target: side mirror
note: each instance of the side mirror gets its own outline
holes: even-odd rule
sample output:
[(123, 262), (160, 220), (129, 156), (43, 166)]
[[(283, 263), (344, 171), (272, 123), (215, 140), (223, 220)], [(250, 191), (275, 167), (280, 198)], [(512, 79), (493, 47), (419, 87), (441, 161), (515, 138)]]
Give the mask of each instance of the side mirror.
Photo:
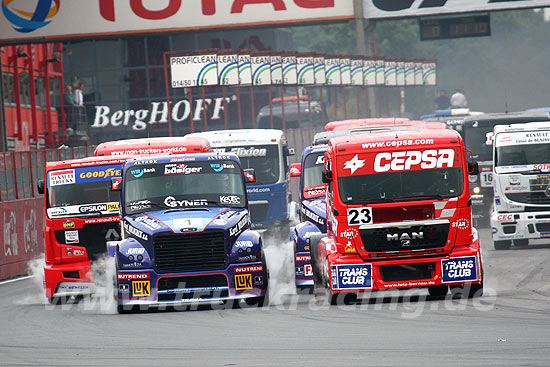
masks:
[(289, 148), (285, 146), (283, 149), (284, 155), (287, 156), (294, 156), (295, 154), (295, 149), (293, 148)]
[(39, 194), (44, 194), (44, 182), (43, 180), (39, 180), (37, 183), (37, 190)]
[(332, 172), (330, 171), (323, 171), (322, 174), (322, 182), (326, 184), (330, 184), (328, 183), (332, 182)]
[(471, 175), (475, 176), (479, 174), (479, 167), (478, 162), (468, 162), (468, 171), (469, 175)]
[(301, 175), (302, 168), (302, 164), (300, 163), (295, 163), (291, 165), (290, 170), (290, 177), (300, 177)]
[(122, 177), (113, 177), (111, 180), (111, 191), (121, 191), (121, 189)]
[(250, 168), (251, 169), (244, 169), (243, 172), (246, 184), (256, 182), (256, 178), (255, 176), (254, 169)]

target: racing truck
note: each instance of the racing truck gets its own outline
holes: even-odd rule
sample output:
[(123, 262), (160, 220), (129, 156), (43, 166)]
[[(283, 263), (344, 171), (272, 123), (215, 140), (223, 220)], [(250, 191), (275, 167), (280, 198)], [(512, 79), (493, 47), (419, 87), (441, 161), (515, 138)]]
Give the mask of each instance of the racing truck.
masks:
[(444, 297), (451, 287), (455, 295), (478, 296), (483, 293), (483, 272), (478, 233), (471, 223), (471, 208), (469, 202), (468, 173), (477, 174), (477, 166), (465, 149), (462, 139), (456, 131), (443, 129), (380, 132), (371, 134), (360, 134), (331, 139), (327, 149), (322, 177), (327, 186), (327, 234), (309, 236), (315, 293), (317, 297), (325, 297), (331, 304), (352, 302), (360, 293), (378, 290), (427, 287), (430, 295)]
[(94, 280), (90, 272), (92, 262), (105, 255), (107, 241), (120, 239), (119, 208), (119, 193), (111, 190), (111, 178), (121, 176), (122, 164), (127, 157), (94, 157), (65, 161), (47, 162), (45, 172), (45, 180), (38, 181), (38, 190), (44, 197), (46, 211), (45, 220), (45, 263), (44, 268), (46, 296), (51, 303), (60, 302), (69, 298), (94, 293)]
[(289, 170), (288, 157), (294, 155), (294, 150), (288, 147), (286, 138), (283, 131), (274, 129), (243, 129), (241, 130), (223, 130), (188, 134), (187, 137), (203, 137), (210, 141), (213, 151), (221, 153), (233, 153), (239, 157), (242, 167), (246, 169), (250, 168), (255, 170), (256, 182), (247, 185), (252, 225), (252, 229), (263, 230), (283, 230), (288, 231), (289, 205), (291, 201), (291, 196), (289, 182)]
[(122, 313), (141, 308), (235, 301), (243, 299), (249, 304), (262, 305), (266, 297), (268, 284), (267, 268), (262, 247), (262, 240), (258, 232), (250, 230), (250, 220), (245, 181), (254, 181), (254, 172), (250, 169), (243, 171), (238, 157), (233, 154), (198, 153), (198, 154), (163, 156), (130, 159), (124, 164), (122, 178), (113, 179), (113, 190), (121, 190), (122, 240), (109, 242), (109, 254), (116, 258), (116, 274), (118, 311)]
[(493, 138), (494, 164), (494, 210), (491, 216), (492, 237), (495, 250), (510, 249), (512, 242), (516, 246), (527, 246), (530, 240), (550, 238), (550, 124), (546, 121), (521, 124), (501, 125), (495, 126)]

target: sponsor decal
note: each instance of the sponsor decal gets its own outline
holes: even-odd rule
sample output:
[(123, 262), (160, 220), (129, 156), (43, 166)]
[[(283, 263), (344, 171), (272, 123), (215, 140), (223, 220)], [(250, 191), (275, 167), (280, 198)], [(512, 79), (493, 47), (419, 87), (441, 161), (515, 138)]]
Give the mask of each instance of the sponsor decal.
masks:
[[(271, 191), (271, 189), (266, 187), (267, 188), (247, 188), (247, 193), (266, 193)], [(247, 173), (246, 171), (245, 174)]]
[(155, 173), (155, 168), (133, 168), (135, 169), (131, 169), (130, 172), (135, 178), (139, 178), (143, 176), (144, 174), (149, 173)]
[(234, 147), (233, 149), (232, 147), (230, 152), (235, 154), (239, 157), (263, 157), (267, 156), (267, 149), (265, 148), (257, 148), (251, 147), (247, 148), (243, 147)]
[(65, 231), (65, 243), (68, 244), (72, 244), (79, 243), (79, 235), (78, 230), (74, 230), (70, 231)]
[(458, 219), (458, 220), (452, 223), (452, 227), (455, 228), (462, 230), (470, 227), (470, 223), (469, 220), (465, 219)]
[(256, 182), (256, 178), (252, 173), (247, 171), (243, 171), (243, 173), (246, 178), (249, 182)]
[(205, 199), (185, 200), (177, 200), (172, 196), (168, 196), (170, 197), (165, 198), (164, 203), (165, 206), (174, 208), (177, 207), (186, 207), (203, 206), (207, 206), (209, 202)]
[(441, 264), (443, 275), (442, 283), (447, 283), (469, 281), (477, 280), (476, 256), (471, 256), (469, 257), (464, 257), (441, 260)]
[(325, 195), (326, 193), (326, 185), (320, 185), (316, 186), (307, 188), (304, 189), (304, 197), (307, 199)]
[(65, 222), (63, 222), (63, 228), (67, 229), (74, 228), (75, 228), (75, 223), (73, 221), (69, 220)]
[(350, 169), (350, 174), (354, 174), (356, 170), (365, 166), (365, 160), (359, 160), (357, 153), (351, 160), (347, 161), (344, 165), (344, 169)]
[(234, 269), (234, 273), (237, 274), (241, 273), (245, 273), (262, 272), (263, 270), (263, 266), (261, 265), (256, 265), (252, 266), (248, 266), (236, 267)]
[(304, 275), (307, 276), (313, 276), (313, 269), (311, 264), (305, 264), (304, 267)]
[(348, 241), (348, 242), (345, 247), (344, 250), (345, 253), (355, 253), (357, 252), (355, 246), (350, 242), (352, 241)]
[(227, 224), (227, 221), (224, 219), (217, 218), (219, 219), (214, 219), (212, 223), (216, 225), (223, 226)]
[(64, 208), (48, 208), (48, 214), (53, 217), (58, 216), (62, 216), (68, 214), (68, 211)]
[(202, 169), (202, 167), (190, 167), (186, 164), (182, 163), (178, 163), (176, 164), (167, 164), (165, 165), (164, 174), (166, 175), (183, 174), (196, 174), (201, 173)]
[[(60, 8), (60, 0), (41, 0), (35, 1), (36, 5), (32, 11), (25, 11), (30, 9), (24, 6), (21, 8), (16, 8), (17, 4), (12, 4), (12, 1), (4, 0), (2, 2), (2, 10), (6, 19), (13, 25), (13, 29), (20, 33), (27, 34), (32, 32), (49, 24), (58, 13)], [(21, 2), (19, 2), (19, 6), (22, 6)]]
[(118, 211), (119, 207), (118, 203), (104, 203), (106, 204), (85, 205), (79, 207), (79, 212), (82, 213), (95, 213), (107, 211)]
[(248, 255), (246, 256), (238, 256), (238, 261), (241, 262), (247, 262), (259, 260), (258, 259), (256, 255)]
[(69, 169), (71, 170), (66, 170), (50, 172), (50, 187), (72, 184), (76, 183), (75, 170), (73, 169)]
[(296, 258), (296, 262), (310, 262), (311, 260), (311, 256), (309, 255), (297, 255)]
[(135, 211), (140, 210), (147, 209), (151, 208), (151, 201), (149, 200), (143, 200), (139, 201), (133, 202), (129, 204), (129, 207), (131, 211)]
[(307, 208), (303, 205), (301, 207), (302, 216), (303, 215), (310, 219), (314, 222), (319, 224), (323, 226), (325, 225), (325, 219), (316, 214), (312, 211)]
[(128, 263), (122, 264), (122, 267), (125, 268), (132, 269), (137, 268), (141, 268), (144, 266), (140, 263), (138, 262), (134, 262), (132, 263)]
[(141, 239), (145, 241), (148, 241), (148, 235), (145, 234), (145, 233), (138, 229), (128, 224), (128, 222), (124, 222), (124, 230), (129, 234), (130, 234), (139, 239)]
[(113, 203), (107, 203), (107, 211), (118, 211), (119, 209), (119, 203), (117, 202)]
[(255, 276), (254, 279), (254, 285), (258, 286), (262, 286), (264, 284), (263, 277), (264, 276)]
[(141, 223), (145, 226), (153, 230), (159, 229), (162, 227), (160, 223), (156, 220), (147, 216), (141, 216), (134, 219), (134, 221), (138, 223)]
[(324, 159), (324, 155), (320, 155), (322, 156), (318, 156), (316, 160), (315, 165), (324, 165), (325, 161)]
[(229, 229), (229, 235), (231, 236), (235, 236), (239, 234), (248, 224), (249, 223), (249, 219), (248, 215), (245, 215), (235, 226)]
[(372, 288), (372, 264), (360, 264), (356, 265), (331, 265), (332, 285), (334, 289), (368, 289)]
[(424, 239), (424, 233), (421, 231), (417, 232), (403, 233), (400, 234), (396, 233), (391, 233), (386, 235), (386, 241), (389, 242), (395, 242), (399, 241), (400, 242), (402, 247), (408, 247), (411, 245), (411, 241)]
[(119, 284), (119, 292), (124, 293), (129, 293), (130, 289), (130, 288), (129, 284)]
[(348, 228), (340, 234), (340, 236), (346, 239), (351, 240), (357, 238), (359, 235), (359, 233), (357, 229), (353, 228)]
[(508, 222), (513, 221), (513, 214), (502, 214), (497, 216), (497, 221), (502, 222)]
[(225, 169), (233, 169), (236, 167), (232, 164), (213, 163), (210, 164), (210, 165), (212, 169), (216, 172), (220, 172), (224, 170)]
[(145, 249), (143, 248), (130, 248), (126, 251), (126, 255), (143, 255), (145, 253)]
[(219, 200), (221, 204), (234, 205), (240, 204), (241, 202), (241, 200), (239, 196), (233, 195), (220, 195)]
[(118, 274), (118, 279), (121, 280), (137, 280), (148, 279), (150, 278), (150, 274), (148, 273), (131, 273), (127, 274), (121, 273), (123, 274)]
[(440, 150), (408, 151), (378, 153), (374, 160), (374, 171), (377, 172), (398, 171), (421, 169), (448, 168), (453, 167), (455, 153), (453, 149), (438, 149)]
[(132, 281), (132, 293), (134, 297), (145, 297), (150, 296), (151, 291), (150, 282), (151, 281)]
[(203, 225), (203, 219), (201, 218), (178, 218), (173, 220), (173, 223), (174, 227), (183, 228), (198, 227), (202, 227)]
[(94, 170), (79, 173), (79, 177), (80, 179), (101, 178), (107, 178), (121, 176), (121, 169), (109, 168), (107, 169), (94, 171)]
[(85, 255), (85, 252), (81, 250), (77, 249), (75, 249), (74, 251), (73, 249), (73, 254), (76, 256), (81, 256)]
[(236, 241), (235, 245), (233, 245), (237, 248), (249, 248), (254, 246), (253, 242), (251, 241)]
[(373, 222), (372, 213), (372, 207), (364, 207), (362, 208), (348, 208), (347, 213), (348, 225), (357, 225), (370, 224)]
[(235, 280), (235, 286), (236, 290), (244, 290), (251, 289), (253, 288), (252, 283), (252, 275), (250, 274), (239, 274), (241, 275), (236, 275), (234, 276)]

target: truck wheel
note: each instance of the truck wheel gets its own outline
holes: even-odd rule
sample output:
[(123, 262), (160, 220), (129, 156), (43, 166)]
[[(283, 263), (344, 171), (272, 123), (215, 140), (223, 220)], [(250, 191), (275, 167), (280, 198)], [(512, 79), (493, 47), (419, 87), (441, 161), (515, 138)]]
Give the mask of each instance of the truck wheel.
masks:
[(327, 292), (329, 295), (328, 302), (329, 300), (330, 305), (351, 305), (356, 303), (357, 299), (357, 294), (353, 293), (344, 293), (332, 294), (331, 292)]
[(469, 291), (468, 292), (468, 298), (472, 298), (481, 297), (483, 294), (483, 283), (479, 284), (475, 284), (465, 285), (465, 290)]
[(510, 249), (511, 245), (511, 241), (509, 240), (504, 240), (500, 241), (493, 241), (495, 250), (503, 250)]
[(448, 292), (449, 287), (446, 285), (436, 285), (438, 286), (434, 286), (428, 287), (428, 291), (430, 296), (440, 298), (445, 297)]
[(263, 306), (268, 304), (267, 299), (269, 297), (265, 296), (261, 296), (263, 297), (245, 298), (245, 303), (250, 306), (252, 306), (263, 307)]
[(524, 247), (528, 246), (528, 239), (519, 239), (517, 240), (513, 240), (513, 245), (516, 247)]
[(134, 306), (131, 306), (117, 305), (117, 313), (120, 314), (129, 314), (134, 312), (135, 310)]

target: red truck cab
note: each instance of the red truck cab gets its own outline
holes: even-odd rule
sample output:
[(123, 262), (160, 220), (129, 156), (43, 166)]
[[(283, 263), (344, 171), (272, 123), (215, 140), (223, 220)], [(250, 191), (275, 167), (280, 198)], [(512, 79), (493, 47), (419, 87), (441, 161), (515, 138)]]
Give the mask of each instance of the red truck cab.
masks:
[(207, 152), (211, 152), (211, 148), (209, 140), (203, 137), (185, 137), (163, 137), (147, 138), (131, 139), (105, 142), (98, 145), (94, 152), (94, 156), (123, 155), (133, 156), (137, 155), (178, 154), (196, 153)]
[(327, 207), (327, 233), (325, 237), (311, 238), (312, 263), (317, 294), (326, 294), (331, 303), (348, 300), (365, 291), (419, 287), (427, 287), (432, 296), (444, 296), (450, 287), (455, 291), (460, 290), (469, 296), (482, 295), (483, 279), (480, 248), (477, 232), (472, 226), (468, 173), (475, 173), (476, 164), (467, 160), (463, 142), (458, 132), (442, 129), (427, 129), (360, 134), (330, 139), (325, 157), (324, 181), (328, 183), (326, 199)]

